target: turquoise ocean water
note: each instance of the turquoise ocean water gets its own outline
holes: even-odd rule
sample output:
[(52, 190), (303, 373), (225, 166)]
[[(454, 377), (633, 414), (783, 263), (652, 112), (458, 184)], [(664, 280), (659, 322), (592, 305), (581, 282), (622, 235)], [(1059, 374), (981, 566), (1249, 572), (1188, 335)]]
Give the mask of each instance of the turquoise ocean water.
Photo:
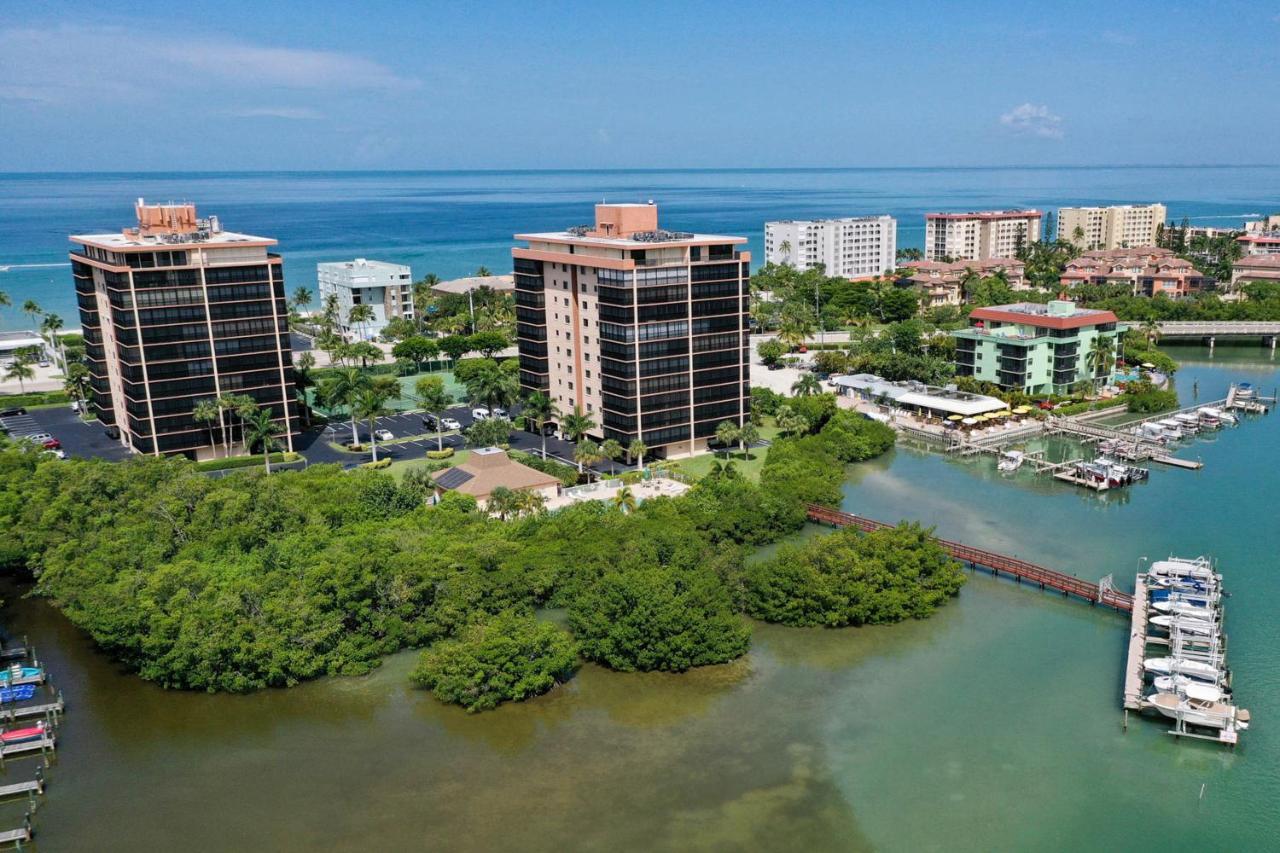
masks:
[[(1280, 167), (1044, 168), (432, 172), (0, 174), (0, 286), (17, 306), (31, 298), (72, 325), (77, 314), (66, 254), (69, 234), (114, 231), (132, 223), (134, 199), (195, 201), (202, 213), (218, 214), (227, 229), (278, 237), (289, 284), (314, 286), (316, 262), (365, 257), (410, 264), (416, 277), (432, 271), (445, 278), (468, 274), (483, 264), (495, 272), (509, 271), (511, 236), (518, 231), (554, 229), (591, 220), (591, 205), (602, 200), (659, 202), (663, 223), (683, 229), (748, 236), (757, 259), (762, 257), (763, 223), (769, 219), (890, 213), (899, 219), (899, 245), (922, 245), (924, 212), (931, 210), (1164, 201), (1172, 217), (1207, 225), (1238, 225), (1245, 216), (1279, 208)], [(13, 309), (0, 313), (0, 330), (29, 324), (28, 319)]]

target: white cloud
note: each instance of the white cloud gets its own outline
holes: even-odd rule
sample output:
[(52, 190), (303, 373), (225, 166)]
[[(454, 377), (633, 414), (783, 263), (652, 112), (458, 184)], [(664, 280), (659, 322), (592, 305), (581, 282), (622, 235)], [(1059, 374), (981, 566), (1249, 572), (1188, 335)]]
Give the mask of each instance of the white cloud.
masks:
[(1027, 102), (1016, 107), (1000, 116), (1000, 123), (1014, 133), (1049, 139), (1063, 139), (1062, 117), (1052, 113), (1046, 105), (1037, 105)]
[(291, 120), (317, 120), (325, 118), (318, 110), (306, 107), (250, 107), (225, 110), (224, 114), (230, 117), (243, 118), (273, 118)]
[(77, 104), (85, 100), (145, 102), (195, 91), (221, 89), (221, 94), (278, 89), (323, 93), (344, 92), (394, 92), (417, 88), (419, 80), (400, 76), (388, 66), (356, 54), (264, 46), (221, 37), (175, 36), (130, 27), (66, 25), (42, 29), (26, 28), (0, 29), (0, 98), (48, 103)]

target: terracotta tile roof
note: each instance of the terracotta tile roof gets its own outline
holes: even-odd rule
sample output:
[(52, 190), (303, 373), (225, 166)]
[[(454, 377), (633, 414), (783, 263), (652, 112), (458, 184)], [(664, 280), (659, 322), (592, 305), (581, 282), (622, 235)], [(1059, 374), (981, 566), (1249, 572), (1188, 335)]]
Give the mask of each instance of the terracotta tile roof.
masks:
[(970, 315), (970, 320), (987, 320), (1014, 323), (1033, 326), (1039, 328), (1062, 329), (1071, 329), (1107, 323), (1115, 323), (1119, 320), (1113, 312), (1076, 308), (1072, 314), (1064, 316), (1052, 316), (1048, 314), (1046, 306), (1033, 303), (1018, 303), (1016, 304), (973, 309)]
[(477, 448), (465, 463), (445, 469), (432, 477), (439, 487), (470, 495), (481, 500), (487, 499), (494, 490), (502, 485), (513, 490), (545, 488), (559, 483), (558, 478), (514, 461), (501, 448)]

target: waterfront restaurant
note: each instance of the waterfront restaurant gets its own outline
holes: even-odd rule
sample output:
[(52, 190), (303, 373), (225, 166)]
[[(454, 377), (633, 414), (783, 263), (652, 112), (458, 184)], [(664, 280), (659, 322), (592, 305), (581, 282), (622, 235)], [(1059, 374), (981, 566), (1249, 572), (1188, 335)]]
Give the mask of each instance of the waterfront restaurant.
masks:
[(1007, 404), (999, 398), (959, 391), (952, 386), (944, 387), (930, 386), (917, 381), (890, 381), (870, 373), (838, 377), (833, 380), (843, 395), (939, 419), (945, 419), (956, 415), (967, 418), (1007, 409)]

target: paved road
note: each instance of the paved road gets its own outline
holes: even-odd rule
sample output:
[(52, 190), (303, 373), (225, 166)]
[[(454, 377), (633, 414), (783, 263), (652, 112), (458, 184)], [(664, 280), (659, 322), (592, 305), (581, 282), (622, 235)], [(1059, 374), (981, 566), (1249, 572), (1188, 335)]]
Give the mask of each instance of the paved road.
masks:
[(62, 441), (62, 448), (68, 456), (87, 458), (95, 457), (115, 461), (126, 459), (131, 455), (129, 450), (107, 436), (104, 426), (96, 421), (87, 423), (82, 421), (68, 406), (29, 410), (27, 415), (2, 418), (0, 424), (15, 438), (36, 433), (47, 432)]

